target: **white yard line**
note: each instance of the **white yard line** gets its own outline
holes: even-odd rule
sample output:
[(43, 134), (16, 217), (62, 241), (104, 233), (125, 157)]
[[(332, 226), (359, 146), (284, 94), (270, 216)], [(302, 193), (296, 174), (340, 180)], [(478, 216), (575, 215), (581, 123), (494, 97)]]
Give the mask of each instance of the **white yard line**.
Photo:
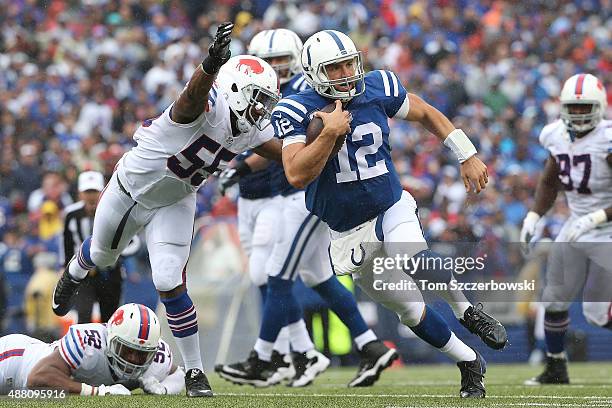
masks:
[[(342, 394), (327, 394), (315, 393), (311, 394), (303, 393), (267, 393), (216, 393), (216, 395), (223, 396), (234, 396), (238, 397), (242, 396), (253, 397), (292, 397), (339, 398), (413, 398), (417, 397), (422, 398), (459, 398), (458, 395), (444, 394), (357, 394), (359, 393), (351, 394), (344, 393)], [(494, 395), (492, 396), (487, 396), (486, 399), (543, 399), (566, 400), (602, 400), (607, 403), (611, 401), (609, 396), (569, 396), (547, 395), (516, 395), (500, 396)]]

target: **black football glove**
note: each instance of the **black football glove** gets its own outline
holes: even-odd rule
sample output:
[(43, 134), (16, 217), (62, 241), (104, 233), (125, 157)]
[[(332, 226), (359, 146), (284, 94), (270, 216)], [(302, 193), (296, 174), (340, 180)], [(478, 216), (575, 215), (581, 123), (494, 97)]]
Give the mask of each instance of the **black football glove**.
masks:
[(223, 170), (218, 176), (218, 185), (221, 195), (225, 195), (225, 193), (230, 187), (234, 185), (239, 181), (241, 177), (248, 174), (252, 172), (251, 169), (245, 161), (241, 161), (234, 167), (229, 167)]
[(222, 65), (226, 63), (231, 58), (231, 52), (229, 48), (231, 40), (231, 33), (235, 24), (229, 22), (225, 22), (220, 24), (217, 30), (215, 37), (208, 50), (208, 55), (202, 63), (202, 67), (207, 74), (216, 74)]

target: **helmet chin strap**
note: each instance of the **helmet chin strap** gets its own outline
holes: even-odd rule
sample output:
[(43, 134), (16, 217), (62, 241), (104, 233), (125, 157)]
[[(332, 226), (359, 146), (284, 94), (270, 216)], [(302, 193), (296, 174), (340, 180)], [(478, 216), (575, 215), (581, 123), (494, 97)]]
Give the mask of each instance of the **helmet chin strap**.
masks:
[[(232, 133), (246, 133), (251, 129), (251, 125), (246, 118), (243, 117), (236, 114), (233, 109), (230, 109), (231, 117), (232, 130), (236, 132)], [(237, 137), (237, 134), (233, 135)]]

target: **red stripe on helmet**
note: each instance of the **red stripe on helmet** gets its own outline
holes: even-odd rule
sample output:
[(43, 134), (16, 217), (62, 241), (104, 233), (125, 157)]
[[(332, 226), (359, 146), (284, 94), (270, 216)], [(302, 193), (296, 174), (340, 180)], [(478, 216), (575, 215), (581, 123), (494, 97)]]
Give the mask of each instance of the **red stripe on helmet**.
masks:
[(578, 77), (575, 90), (575, 94), (578, 95), (582, 95), (583, 91), (583, 87), (585, 76), (586, 78), (586, 74), (580, 74)]
[(150, 322), (148, 310), (142, 305), (139, 305), (141, 323), (140, 321), (140, 328), (138, 336), (139, 339), (147, 340), (149, 336)]

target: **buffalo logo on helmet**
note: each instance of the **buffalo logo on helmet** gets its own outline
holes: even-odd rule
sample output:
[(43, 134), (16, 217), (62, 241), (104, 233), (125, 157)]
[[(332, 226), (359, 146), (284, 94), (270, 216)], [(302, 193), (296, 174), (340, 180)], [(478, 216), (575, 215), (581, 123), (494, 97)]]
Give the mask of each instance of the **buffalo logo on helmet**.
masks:
[(244, 70), (246, 74), (250, 74), (251, 72), (256, 74), (260, 74), (264, 72), (264, 68), (258, 60), (252, 59), (243, 58), (238, 61), (236, 68), (241, 71)]
[(113, 315), (111, 321), (111, 325), (120, 325), (123, 323), (124, 317), (124, 310), (122, 309), (118, 309)]

